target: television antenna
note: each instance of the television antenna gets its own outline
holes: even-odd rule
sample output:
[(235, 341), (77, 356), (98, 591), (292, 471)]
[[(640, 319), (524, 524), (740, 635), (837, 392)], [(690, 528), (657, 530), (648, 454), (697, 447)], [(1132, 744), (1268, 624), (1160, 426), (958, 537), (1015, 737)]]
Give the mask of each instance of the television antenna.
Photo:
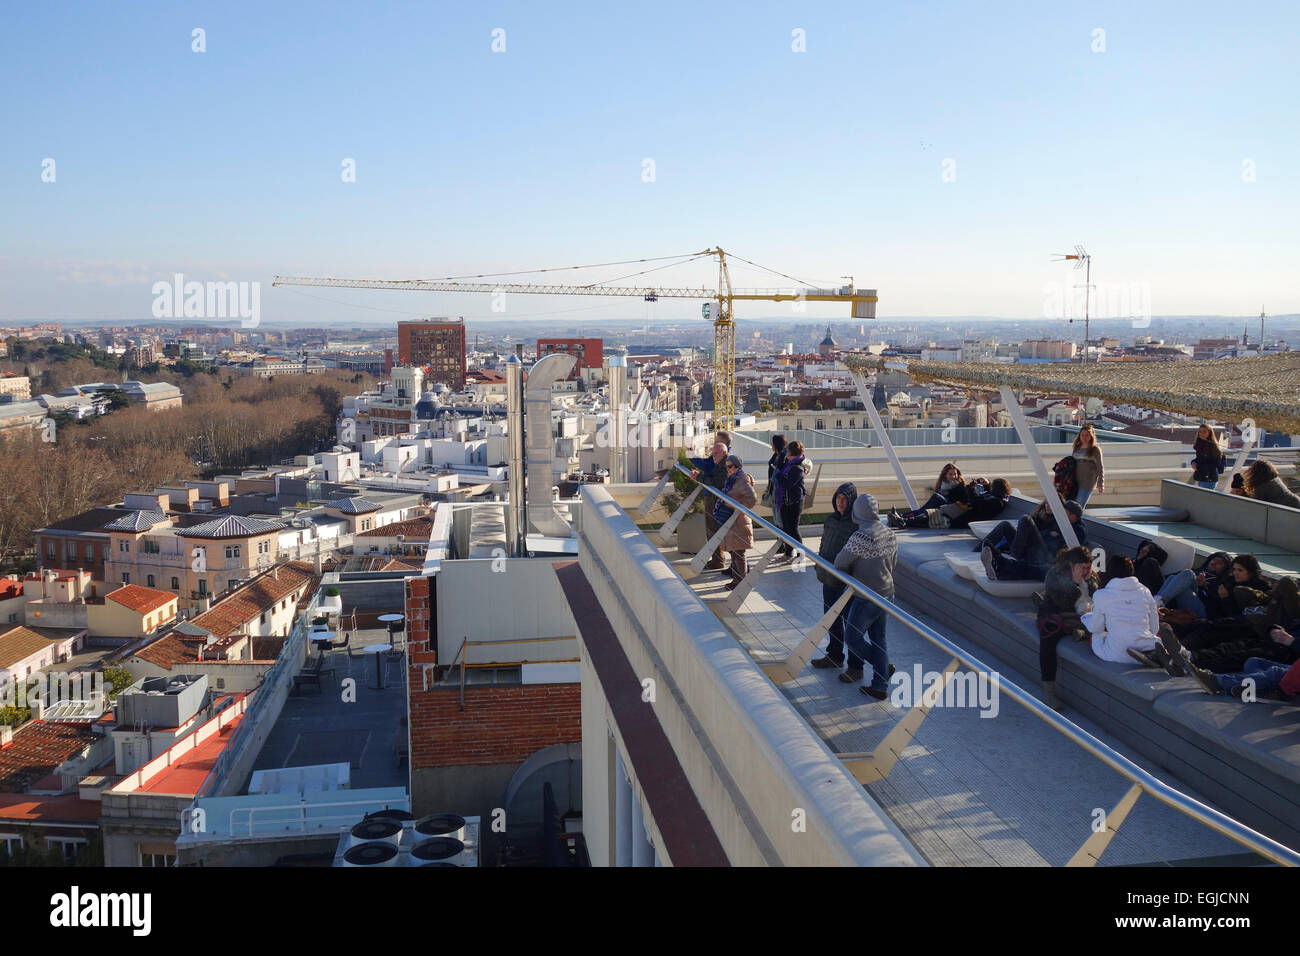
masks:
[[(1057, 254), (1062, 257), (1056, 261), (1074, 260), (1074, 267), (1076, 271), (1082, 267), (1086, 270), (1084, 287), (1085, 291), (1085, 325), (1083, 345), (1080, 358), (1081, 363), (1086, 362), (1090, 325), (1090, 294), (1091, 286), (1090, 277), (1091, 257), (1081, 245), (1077, 244), (1073, 247), (1076, 251), (1072, 254)], [(1073, 324), (1073, 316), (1068, 321)]]

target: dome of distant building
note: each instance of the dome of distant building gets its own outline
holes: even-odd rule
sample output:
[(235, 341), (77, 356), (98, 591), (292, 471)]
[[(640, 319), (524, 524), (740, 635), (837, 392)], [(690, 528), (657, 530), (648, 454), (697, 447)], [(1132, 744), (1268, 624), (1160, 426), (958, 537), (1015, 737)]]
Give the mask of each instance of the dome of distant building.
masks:
[(819, 345), (818, 350), (819, 354), (823, 356), (829, 355), (833, 352), (838, 350), (838, 345), (832, 337), (829, 324), (826, 330), (826, 335)]
[(443, 404), (433, 390), (427, 390), (422, 393), (420, 400), (416, 403), (415, 412), (416, 419), (431, 419), (435, 417), (436, 410)]

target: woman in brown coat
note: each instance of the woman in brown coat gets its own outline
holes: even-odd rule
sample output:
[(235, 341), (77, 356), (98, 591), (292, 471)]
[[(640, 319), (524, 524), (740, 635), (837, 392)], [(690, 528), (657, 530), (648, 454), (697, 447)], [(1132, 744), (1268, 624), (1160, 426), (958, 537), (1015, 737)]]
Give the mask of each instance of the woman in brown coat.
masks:
[[(754, 546), (752, 522), (748, 515), (740, 512), (724, 537), (720, 549), (729, 552), (731, 560), (729, 571), (732, 579), (725, 590), (734, 590), (747, 572), (746, 551)], [(750, 510), (757, 506), (757, 498), (752, 477), (743, 470), (743, 464), (739, 456), (729, 455), (723, 461), (727, 476), (722, 489), (722, 493)], [(735, 510), (721, 498), (716, 498), (712, 516), (719, 526), (726, 522)]]

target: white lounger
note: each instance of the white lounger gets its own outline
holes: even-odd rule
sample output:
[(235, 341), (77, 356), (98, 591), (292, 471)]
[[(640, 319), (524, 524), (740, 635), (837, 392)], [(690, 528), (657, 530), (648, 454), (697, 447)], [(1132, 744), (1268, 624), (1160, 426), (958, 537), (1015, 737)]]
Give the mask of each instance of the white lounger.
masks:
[(945, 555), (945, 559), (957, 576), (974, 582), (985, 592), (998, 597), (1026, 598), (1044, 586), (1042, 581), (1027, 580), (1001, 581), (990, 580), (985, 572), (980, 554), (969, 552), (950, 552)]

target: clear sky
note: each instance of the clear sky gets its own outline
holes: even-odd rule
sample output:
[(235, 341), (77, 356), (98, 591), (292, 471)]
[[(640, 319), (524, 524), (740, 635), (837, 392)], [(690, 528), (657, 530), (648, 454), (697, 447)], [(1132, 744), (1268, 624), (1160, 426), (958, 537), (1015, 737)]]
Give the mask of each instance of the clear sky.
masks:
[[(880, 291), (879, 315), (1042, 315), (1050, 284), (1077, 280), (1049, 255), (1082, 243), (1094, 254), (1094, 282), (1146, 285), (1154, 314), (1300, 313), (1300, 121), (1296, 45), (1300, 6), (1290, 2), (1094, 3), (319, 3), (11, 3), (0, 39), (0, 209), (0, 322), (86, 318), (150, 319), (154, 283), (181, 271), (188, 279), (261, 281), (262, 318), (309, 323), (318, 318), (387, 321), (404, 313), (490, 315), (488, 297), (269, 288), (275, 273), (390, 278), (435, 277), (687, 253), (715, 245), (796, 276), (833, 283), (843, 274)], [(641, 315), (638, 301), (538, 297), (511, 305), (516, 314)], [(690, 267), (646, 277), (668, 283), (715, 283), (711, 269)], [(659, 317), (698, 314), (697, 305), (661, 303)], [(736, 285), (769, 285), (761, 274), (739, 271)], [(206, 53), (192, 52), (194, 28), (205, 30)], [(492, 51), (494, 29), (504, 29), (505, 52)], [(344, 160), (355, 160), (355, 182), (343, 182)], [(807, 311), (839, 317), (846, 307)]]

